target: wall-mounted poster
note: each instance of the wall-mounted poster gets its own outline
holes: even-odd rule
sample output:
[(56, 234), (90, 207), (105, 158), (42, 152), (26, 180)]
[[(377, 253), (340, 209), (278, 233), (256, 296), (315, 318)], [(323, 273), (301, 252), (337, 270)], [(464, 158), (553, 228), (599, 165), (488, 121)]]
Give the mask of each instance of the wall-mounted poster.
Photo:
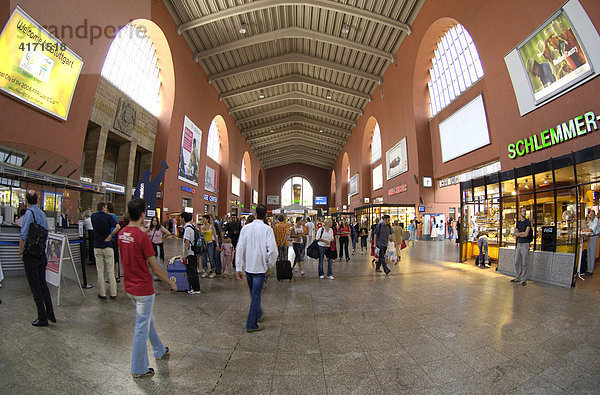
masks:
[(205, 188), (204, 186), (205, 191), (214, 192), (212, 193), (216, 192), (216, 171), (210, 167), (206, 165), (205, 176)]
[(254, 189), (252, 190), (253, 194), (252, 203), (254, 204), (258, 204), (258, 200), (259, 196), (258, 195), (258, 191)]
[(596, 73), (593, 66), (600, 64), (600, 37), (590, 19), (578, 0), (570, 0), (527, 37), (514, 49), (505, 56), (505, 60), (512, 82), (521, 115), (525, 114), (594, 77)]
[(237, 195), (235, 196), (240, 196), (240, 178), (232, 174), (232, 188), (231, 190), (232, 194)]
[(82, 59), (21, 9), (17, 5), (0, 36), (0, 90), (7, 94), (61, 119), (67, 120), (73, 95), (83, 64)]
[(270, 205), (279, 205), (279, 195), (267, 195), (267, 204)]
[(373, 174), (372, 179), (373, 186), (373, 190), (376, 190), (382, 188), (383, 184), (382, 164), (380, 164), (372, 170)]
[(405, 137), (396, 144), (396, 145), (386, 152), (386, 179), (388, 180), (400, 174), (404, 173), (408, 171), (407, 141)]
[(358, 187), (359, 175), (357, 172), (349, 181), (349, 189), (348, 196), (352, 196), (358, 193)]
[(182, 135), (181, 148), (179, 161), (178, 178), (193, 185), (198, 186), (199, 155), (199, 151), (201, 144), (201, 139), (202, 131), (185, 115)]

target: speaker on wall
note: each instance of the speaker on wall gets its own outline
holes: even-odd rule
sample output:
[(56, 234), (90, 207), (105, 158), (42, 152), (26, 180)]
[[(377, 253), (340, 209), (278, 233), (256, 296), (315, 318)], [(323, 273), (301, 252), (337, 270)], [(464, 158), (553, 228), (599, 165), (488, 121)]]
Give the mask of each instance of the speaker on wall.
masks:
[(419, 185), (418, 179), (416, 175), (413, 175), (415, 183), (418, 185)]

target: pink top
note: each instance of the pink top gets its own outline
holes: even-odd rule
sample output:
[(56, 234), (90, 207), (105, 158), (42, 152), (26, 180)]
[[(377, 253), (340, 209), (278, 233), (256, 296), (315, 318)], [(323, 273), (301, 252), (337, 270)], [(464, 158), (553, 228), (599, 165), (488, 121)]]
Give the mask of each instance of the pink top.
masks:
[(161, 226), (160, 230), (148, 229), (147, 232), (151, 240), (151, 242), (155, 244), (159, 244), (163, 242), (163, 234), (166, 234), (166, 230), (165, 228)]
[(224, 243), (222, 244), (223, 254), (226, 256), (230, 256), (232, 255), (232, 251), (233, 245), (230, 243)]

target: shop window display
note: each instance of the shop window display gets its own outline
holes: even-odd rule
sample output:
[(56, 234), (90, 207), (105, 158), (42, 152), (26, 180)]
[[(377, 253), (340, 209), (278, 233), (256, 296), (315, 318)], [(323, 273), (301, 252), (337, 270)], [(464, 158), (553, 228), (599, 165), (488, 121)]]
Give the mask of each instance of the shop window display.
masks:
[(577, 229), (578, 225), (577, 216), (577, 191), (575, 187), (556, 190), (557, 210), (557, 219), (559, 219), (557, 227), (557, 252), (565, 252), (574, 253), (576, 250), (576, 242), (578, 234)]

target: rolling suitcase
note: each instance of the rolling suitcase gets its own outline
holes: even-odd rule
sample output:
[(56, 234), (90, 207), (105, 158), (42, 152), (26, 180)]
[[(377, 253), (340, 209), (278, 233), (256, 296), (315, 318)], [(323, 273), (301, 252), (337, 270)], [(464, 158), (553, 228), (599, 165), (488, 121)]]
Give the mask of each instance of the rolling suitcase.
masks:
[(293, 273), (291, 265), (291, 263), (288, 259), (283, 261), (277, 261), (276, 264), (276, 269), (277, 277), (278, 281), (285, 280), (289, 280), (291, 283), (291, 281), (293, 277)]
[(181, 262), (181, 256), (175, 256), (169, 260), (167, 267), (167, 274), (170, 280), (175, 282), (177, 286), (177, 291), (187, 291), (190, 289), (186, 271), (186, 265)]

